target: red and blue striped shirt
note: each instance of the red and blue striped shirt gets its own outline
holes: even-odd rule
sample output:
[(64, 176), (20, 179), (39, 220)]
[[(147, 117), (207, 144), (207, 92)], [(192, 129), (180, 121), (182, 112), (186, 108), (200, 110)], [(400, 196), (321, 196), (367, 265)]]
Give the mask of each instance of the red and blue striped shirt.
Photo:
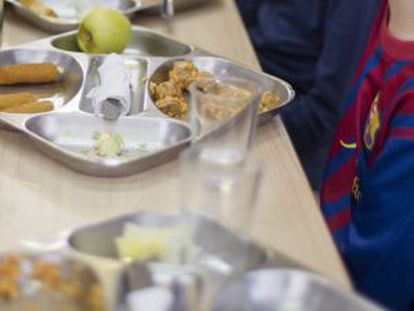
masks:
[(324, 175), (324, 183), (321, 195), (322, 208), (329, 227), (359, 290), (394, 310), (414, 310), (414, 60), (414, 42), (399, 41), (388, 31), (389, 8), (385, 1), (372, 31), (370, 39), (352, 87), (342, 107), (342, 117), (337, 130)]

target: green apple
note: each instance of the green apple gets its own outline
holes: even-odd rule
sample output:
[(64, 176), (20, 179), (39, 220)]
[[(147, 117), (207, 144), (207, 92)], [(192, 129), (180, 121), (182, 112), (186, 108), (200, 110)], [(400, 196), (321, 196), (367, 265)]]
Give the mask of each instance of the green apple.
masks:
[(79, 47), (83, 52), (97, 54), (122, 53), (131, 40), (132, 34), (132, 29), (130, 21), (120, 12), (114, 9), (102, 8), (97, 8), (86, 16), (79, 27), (77, 39)]

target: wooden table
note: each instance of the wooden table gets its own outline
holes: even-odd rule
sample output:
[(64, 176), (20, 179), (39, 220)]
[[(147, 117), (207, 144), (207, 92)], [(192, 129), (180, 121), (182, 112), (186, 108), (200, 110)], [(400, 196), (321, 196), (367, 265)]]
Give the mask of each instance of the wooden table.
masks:
[[(0, 139), (0, 247), (6, 248), (23, 239), (52, 236), (64, 229), (143, 209), (170, 210), (176, 208), (178, 172), (176, 161), (134, 176), (122, 178), (95, 178), (79, 174), (49, 159), (35, 149), (27, 139), (18, 133), (1, 131)], [(280, 118), (258, 129), (254, 150), (255, 157), (264, 165), (264, 175), (254, 221), (253, 232), (256, 239), (273, 247), (310, 268), (318, 271), (345, 287), (350, 288), (349, 280), (323, 220), (318, 205), (305, 177)], [(233, 1), (225, 0), (212, 0), (206, 4), (179, 12), (172, 24), (168, 25), (157, 16), (138, 16), (134, 22), (168, 34), (173, 37), (219, 54), (258, 68), (258, 62)], [(48, 34), (19, 19), (7, 7), (4, 35), (5, 46), (17, 45), (48, 36)]]

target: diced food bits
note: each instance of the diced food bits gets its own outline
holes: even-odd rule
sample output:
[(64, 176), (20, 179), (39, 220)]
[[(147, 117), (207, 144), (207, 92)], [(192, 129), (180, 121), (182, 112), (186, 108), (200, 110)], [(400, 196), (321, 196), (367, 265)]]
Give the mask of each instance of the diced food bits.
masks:
[(173, 67), (169, 73), (169, 77), (171, 81), (175, 84), (182, 90), (188, 90), (188, 89), (193, 81), (198, 78), (199, 72), (198, 68), (190, 61), (178, 61), (174, 63)]
[(281, 100), (280, 95), (274, 92), (270, 91), (267, 91), (262, 94), (259, 104), (259, 111), (262, 112), (266, 112), (278, 106)]
[[(171, 117), (184, 120), (187, 116), (189, 103), (185, 96), (193, 82), (197, 81), (198, 87), (200, 91), (213, 94), (220, 96), (236, 97), (251, 96), (250, 91), (233, 86), (225, 85), (211, 80), (215, 75), (198, 69), (192, 61), (182, 60), (174, 63), (172, 68), (169, 72), (169, 80), (158, 83), (150, 83), (150, 93), (156, 105), (162, 112)], [(259, 107), (259, 112), (263, 113), (273, 109), (279, 105), (281, 101), (280, 96), (276, 93), (271, 91), (266, 91), (261, 96)], [(211, 109), (211, 117), (217, 119), (222, 119), (230, 113), (215, 105), (211, 105), (205, 109)], [(235, 111), (230, 112), (233, 115)]]
[(123, 139), (121, 135), (117, 133), (112, 134), (110, 133), (101, 133), (97, 132), (94, 134), (95, 144), (94, 148), (92, 152), (96, 155), (100, 157), (109, 158), (113, 158), (122, 155), (124, 147), (124, 143)]
[(184, 98), (176, 97), (166, 97), (164, 98), (159, 100), (158, 103), (158, 107), (166, 114), (171, 117), (179, 119), (183, 119), (187, 114), (188, 105)]
[(132, 223), (127, 223), (124, 228), (123, 235), (117, 238), (115, 241), (119, 257), (125, 260), (157, 261), (173, 263), (178, 261), (179, 251), (183, 246), (183, 241), (185, 241), (184, 231), (180, 228), (161, 228), (145, 227)]
[[(51, 302), (47, 297), (55, 299), (58, 297), (68, 310), (78, 310), (105, 311), (103, 292), (101, 285), (89, 275), (84, 267), (76, 263), (69, 269), (54, 262), (50, 262), (45, 260), (32, 258), (22, 258), (18, 256), (8, 256), (0, 260), (0, 309), (3, 304), (9, 304), (23, 299), (26, 310), (42, 310), (45, 302)], [(43, 299), (36, 299), (37, 296)]]
[(182, 91), (174, 82), (170, 81), (166, 81), (159, 84), (151, 83), (151, 90), (153, 95), (156, 100), (160, 100), (168, 97), (173, 98), (180, 98), (183, 96)]

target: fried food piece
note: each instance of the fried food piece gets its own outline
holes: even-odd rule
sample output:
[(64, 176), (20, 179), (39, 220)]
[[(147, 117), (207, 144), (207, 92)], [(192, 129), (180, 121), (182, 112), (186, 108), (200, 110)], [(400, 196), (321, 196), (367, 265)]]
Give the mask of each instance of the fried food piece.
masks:
[(17, 93), (0, 95), (0, 111), (5, 109), (14, 107), (36, 101), (37, 99), (33, 94), (26, 92), (19, 92), (21, 93)]
[(22, 64), (0, 67), (0, 85), (6, 85), (29, 84), (48, 83), (55, 82), (59, 79), (60, 75), (58, 68), (55, 64), (47, 63), (41, 63), (39, 64)]
[(169, 75), (170, 80), (175, 84), (182, 90), (187, 90), (193, 81), (199, 76), (199, 72), (197, 68), (192, 61), (178, 61), (174, 63), (172, 70), (170, 70)]
[(102, 285), (95, 283), (97, 284), (92, 284), (88, 291), (87, 302), (90, 310), (93, 311), (101, 311), (105, 310), (104, 301), (105, 301), (104, 296), (103, 290), (101, 286)]
[(20, 261), (18, 257), (12, 256), (7, 256), (0, 264), (0, 300), (2, 299), (6, 300), (10, 300), (14, 299), (18, 297), (19, 291), (18, 279), (20, 275)]
[(58, 18), (57, 14), (53, 9), (46, 5), (40, 0), (20, 0), (21, 4), (25, 7), (31, 10), (40, 15), (42, 15), (54, 18)]
[(52, 102), (48, 101), (36, 101), (14, 107), (8, 108), (3, 110), (4, 112), (13, 113), (38, 113), (50, 111), (54, 109), (54, 106)]
[(156, 100), (162, 99), (168, 97), (177, 97), (181, 98), (182, 96), (182, 91), (174, 82), (170, 81), (166, 81), (159, 84), (157, 84), (153, 85), (151, 89), (153, 98)]
[(173, 97), (166, 97), (156, 102), (157, 105), (160, 110), (167, 115), (171, 117), (179, 119), (183, 119), (186, 117), (188, 108), (188, 104), (183, 98)]
[(37, 262), (36, 262), (34, 267), (33, 278), (37, 280), (42, 282), (45, 287), (49, 289), (58, 289), (58, 288), (61, 283), (62, 279), (61, 274), (58, 267), (54, 265), (47, 262), (41, 261)]
[(274, 92), (270, 91), (265, 91), (261, 96), (259, 104), (259, 112), (262, 113), (266, 112), (270, 110), (271, 110), (279, 105), (281, 100), (280, 95)]

